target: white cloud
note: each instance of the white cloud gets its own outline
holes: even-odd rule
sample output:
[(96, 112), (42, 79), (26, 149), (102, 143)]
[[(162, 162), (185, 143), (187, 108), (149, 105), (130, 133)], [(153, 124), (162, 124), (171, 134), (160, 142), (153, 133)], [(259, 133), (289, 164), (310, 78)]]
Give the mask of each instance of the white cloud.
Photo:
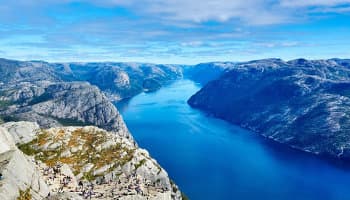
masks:
[(94, 0), (77, 0), (96, 4), (94, 5), (109, 6), (125, 6), (132, 9), (138, 13), (151, 15), (165, 20), (175, 21), (187, 21), (197, 23), (209, 21), (215, 21), (224, 22), (235, 19), (245, 23), (257, 25), (274, 24), (280, 23), (288, 21), (288, 17), (285, 12), (281, 12), (281, 10), (275, 6), (278, 2), (270, 0), (204, 0), (135, 0), (108, 0), (104, 1)]
[(346, 4), (350, 3), (350, 0), (281, 0), (281, 5), (285, 7), (301, 7), (318, 6), (336, 6), (342, 4)]
[(209, 21), (226, 22), (231, 20), (240, 23), (251, 25), (265, 25), (286, 23), (293, 22), (299, 16), (305, 17), (309, 12), (309, 8), (317, 7), (328, 8), (320, 12), (346, 12), (349, 10), (342, 8), (333, 9), (340, 5), (350, 5), (350, 0), (103, 0), (18, 0), (0, 5), (0, 11), (11, 13), (19, 8), (8, 10), (9, 7), (19, 7), (23, 10), (28, 10), (32, 9), (37, 10), (37, 7), (41, 7), (45, 5), (63, 4), (75, 2), (83, 2), (93, 4), (97, 6), (106, 7), (122, 6), (129, 9), (143, 17), (153, 17), (159, 20), (167, 23), (176, 24), (187, 22), (196, 24)]

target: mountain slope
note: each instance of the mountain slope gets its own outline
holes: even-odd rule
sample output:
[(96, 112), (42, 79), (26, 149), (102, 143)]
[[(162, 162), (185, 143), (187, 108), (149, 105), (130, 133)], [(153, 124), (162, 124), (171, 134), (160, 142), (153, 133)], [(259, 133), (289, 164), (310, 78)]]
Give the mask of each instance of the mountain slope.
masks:
[(271, 139), (308, 152), (346, 159), (350, 159), (350, 135), (348, 131), (350, 127), (350, 76), (349, 61), (337, 59), (311, 61), (303, 59), (294, 60), (287, 62), (276, 59), (270, 59), (239, 64), (216, 80), (210, 82), (187, 101), (193, 107), (207, 111), (215, 116), (249, 129)]
[(144, 91), (148, 92), (156, 90), (169, 82), (177, 79), (182, 76), (182, 71), (180, 67), (176, 65), (159, 65), (153, 64), (131, 63), (111, 63), (108, 62), (104, 63), (72, 63), (68, 65), (73, 74), (78, 80), (87, 81), (94, 85), (98, 86), (103, 91), (114, 100), (118, 100), (132, 97)]
[(40, 175), (39, 171), (31, 161), (16, 147), (13, 139), (7, 129), (0, 127), (0, 172), (2, 176), (0, 182), (0, 199), (5, 200), (12, 200), (17, 198), (21, 196), (28, 196), (32, 199), (42, 199), (46, 197), (49, 193), (49, 189), (44, 180)]
[(197, 65), (191, 66), (185, 66), (184, 69), (184, 77), (185, 77), (201, 84), (204, 85), (210, 81), (216, 79), (226, 71), (234, 67), (235, 63), (231, 62), (214, 62), (210, 63), (202, 63)]
[[(128, 140), (115, 134), (93, 126), (83, 127), (72, 127), (40, 129), (36, 123), (22, 122), (2, 124), (0, 139), (1, 150), (0, 155), (0, 169), (3, 175), (0, 186), (0, 198), (5, 199), (14, 199), (21, 196), (37, 200), (46, 199), (85, 199), (91, 195), (91, 199), (134, 199), (175, 200), (182, 199), (180, 190), (169, 178), (165, 170), (161, 168), (157, 162), (149, 156), (148, 152), (135, 146)], [(28, 155), (26, 157), (16, 147), (12, 137), (14, 137), (19, 149)]]
[(130, 139), (131, 137), (119, 113), (113, 104), (108, 99), (105, 95), (102, 94), (98, 88), (87, 83), (81, 82), (59, 82), (57, 83), (50, 83), (46, 85), (42, 84), (41, 86), (32, 84), (19, 84), (12, 87), (7, 87), (3, 92), (7, 94), (2, 99), (12, 103), (0, 109), (0, 115), (6, 121), (21, 120), (25, 120), (39, 123), (44, 128), (66, 125), (95, 125), (100, 127), (117, 133)]

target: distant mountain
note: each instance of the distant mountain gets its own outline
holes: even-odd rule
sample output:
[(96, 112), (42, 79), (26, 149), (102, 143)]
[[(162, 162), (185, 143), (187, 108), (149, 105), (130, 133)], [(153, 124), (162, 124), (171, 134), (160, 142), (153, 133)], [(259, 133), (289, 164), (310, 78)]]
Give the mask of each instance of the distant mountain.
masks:
[(249, 129), (266, 137), (304, 151), (344, 159), (350, 159), (350, 60), (335, 59), (323, 60), (311, 60), (299, 59), (286, 62), (279, 59), (266, 59), (242, 63), (238, 63), (227, 72), (223, 73), (219, 78), (210, 82), (188, 100), (189, 105), (204, 110), (215, 116)]
[(0, 82), (5, 83), (33, 82), (40, 81), (50, 81), (52, 82), (74, 80), (73, 79), (72, 75), (66, 72), (59, 68), (55, 67), (51, 64), (46, 62), (40, 61), (21, 61), (9, 60), (0, 58)]
[(87, 81), (97, 86), (109, 96), (116, 100), (132, 97), (144, 91), (147, 92), (155, 91), (164, 85), (181, 77), (182, 77), (182, 67), (175, 65), (162, 65), (138, 63), (117, 63), (108, 62), (104, 63), (72, 63), (65, 65), (71, 72), (76, 79), (82, 81)]
[(114, 131), (127, 137), (131, 138), (119, 113), (110, 100), (118, 100), (132, 97), (143, 91), (148, 92), (156, 90), (168, 83), (182, 77), (182, 69), (180, 66), (130, 63), (113, 63), (109, 62), (101, 63), (49, 63), (42, 61), (17, 61), (4, 59), (0, 59), (0, 122), (25, 120), (39, 123), (44, 128), (66, 125), (94, 125), (110, 131)]
[(184, 69), (184, 76), (196, 82), (200, 83), (204, 85), (210, 81), (215, 79), (219, 77), (223, 72), (232, 68), (235, 64), (236, 63), (230, 62), (212, 62), (210, 63), (203, 63), (196, 65), (183, 67)]

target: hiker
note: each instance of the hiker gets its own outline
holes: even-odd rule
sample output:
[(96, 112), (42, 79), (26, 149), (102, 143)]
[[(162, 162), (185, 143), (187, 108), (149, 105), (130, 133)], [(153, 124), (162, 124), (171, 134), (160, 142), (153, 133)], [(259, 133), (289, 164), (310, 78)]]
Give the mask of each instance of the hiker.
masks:
[(82, 181), (79, 181), (78, 185), (81, 191), (82, 189), (83, 191), (83, 185)]

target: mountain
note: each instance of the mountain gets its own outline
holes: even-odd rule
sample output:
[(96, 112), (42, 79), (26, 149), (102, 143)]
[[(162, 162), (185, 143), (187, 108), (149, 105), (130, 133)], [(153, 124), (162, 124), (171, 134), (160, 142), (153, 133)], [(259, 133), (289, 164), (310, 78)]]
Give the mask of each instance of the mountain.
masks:
[(123, 121), (119, 113), (111, 101), (119, 100), (125, 98), (129, 98), (136, 95), (141, 92), (148, 92), (156, 90), (168, 83), (182, 76), (182, 70), (179, 66), (131, 63), (113, 63), (109, 62), (101, 63), (50, 63), (42, 61), (17, 61), (4, 59), (0, 59), (0, 122), (25, 120), (39, 123), (40, 126), (45, 128), (58, 126), (75, 125), (94, 125), (110, 131), (114, 131), (126, 137), (131, 138)]
[(197, 65), (189, 66), (184, 66), (183, 69), (184, 77), (185, 77), (201, 84), (204, 85), (210, 81), (215, 79), (218, 78), (221, 74), (235, 66), (235, 63), (229, 62), (212, 62), (210, 63), (202, 63)]
[(87, 191), (91, 191), (92, 199), (152, 199), (173, 200), (182, 199), (180, 190), (169, 178), (165, 170), (153, 159), (149, 155), (147, 151), (139, 148), (125, 138), (92, 126), (82, 127), (72, 127), (41, 129), (37, 124), (28, 122), (13, 122), (4, 124), (0, 128), (0, 168), (2, 176), (0, 188), (0, 197), (5, 200), (20, 199), (46, 200), (61, 199), (81, 199), (89, 197)]
[(12, 121), (25, 120), (39, 123), (44, 128), (59, 126), (76, 125), (94, 125), (112, 131), (129, 138), (131, 137), (119, 113), (115, 107), (101, 91), (97, 87), (85, 82), (57, 82), (59, 83), (36, 84), (26, 83), (10, 86), (3, 90), (2, 102), (8, 102), (0, 110), (0, 115), (3, 121)]
[[(90, 82), (92, 84), (97, 86), (110, 97), (114, 100), (118, 100), (132, 97), (144, 91), (147, 92), (155, 91), (164, 85), (181, 77), (182, 77), (182, 67), (175, 65), (161, 65), (141, 63), (120, 63), (107, 62), (103, 63), (70, 63), (65, 65), (67, 71), (67, 68), (77, 80)], [(56, 65), (56, 67), (60, 65)]]
[[(99, 71), (103, 75), (95, 76), (98, 72), (91, 66), (81, 66), (74, 68), (69, 64), (49, 63), (41, 61), (17, 61), (0, 59), (0, 123), (3, 128), (2, 132), (8, 132), (12, 135), (12, 139), (5, 133), (0, 135), (0, 171), (3, 176), (0, 185), (0, 199), (49, 199), (81, 199), (81, 193), (71, 192), (77, 185), (77, 181), (90, 182), (96, 184), (103, 182), (102, 186), (96, 186), (96, 194), (103, 195), (94, 199), (182, 199), (181, 193), (177, 187), (169, 178), (166, 172), (149, 155), (147, 151), (139, 148), (127, 128), (117, 108), (112, 104), (111, 100), (115, 100), (114, 95), (119, 99), (133, 96), (140, 92), (158, 89), (163, 84), (176, 78), (166, 74), (173, 72), (166, 67), (160, 71), (155, 67), (146, 67), (143, 72), (140, 65), (130, 70), (120, 69), (120, 73), (125, 77), (133, 76), (133, 69), (138, 75), (135, 79), (142, 82), (130, 81), (127, 87), (112, 91), (99, 89), (104, 84), (114, 86), (116, 81), (125, 81), (118, 76), (107, 77), (110, 69), (119, 69), (119, 67), (113, 67), (106, 63), (100, 63), (105, 67)], [(46, 175), (48, 167), (52, 170), (58, 168), (66, 173), (53, 179)], [(123, 183), (124, 188), (115, 188), (105, 183), (107, 176), (113, 185)], [(140, 83), (144, 85), (142, 89), (130, 93), (126, 91), (124, 96), (120, 94), (131, 88), (138, 88)], [(70, 176), (68, 187), (61, 193), (61, 183), (67, 181)], [(46, 183), (41, 187), (42, 179)], [(97, 82), (91, 81), (94, 76)], [(88, 192), (88, 186), (83, 189)], [(26, 157), (20, 150), (27, 154)], [(16, 171), (20, 171), (17, 177)]]
[(50, 63), (42, 61), (19, 61), (3, 59), (0, 59), (0, 85), (5, 84), (13, 84), (27, 82), (33, 83), (42, 81), (55, 82), (66, 82), (77, 81), (88, 82), (93, 85), (95, 85), (109, 97), (113, 100), (119, 100), (132, 97), (142, 92), (149, 92), (157, 90), (164, 85), (181, 77), (182, 77), (182, 66), (176, 65), (167, 65), (140, 63), (122, 63), (112, 62), (90, 63)]
[(263, 136), (298, 149), (320, 155), (334, 157), (346, 160), (350, 159), (350, 136), (349, 132), (350, 126), (350, 61), (338, 59), (320, 60), (311, 60), (299, 59), (286, 62), (279, 59), (267, 59), (236, 64), (232, 69), (224, 73), (217, 79), (210, 82), (188, 100), (190, 106), (204, 110), (217, 117), (221, 118), (239, 126), (247, 128)]

